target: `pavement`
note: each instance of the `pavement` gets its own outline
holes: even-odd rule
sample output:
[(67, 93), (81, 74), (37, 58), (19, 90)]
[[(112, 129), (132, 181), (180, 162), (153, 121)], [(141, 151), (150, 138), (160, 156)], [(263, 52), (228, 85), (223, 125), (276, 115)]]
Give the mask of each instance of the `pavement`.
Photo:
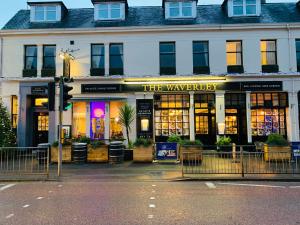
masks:
[(60, 178), (57, 177), (57, 164), (51, 164), (49, 178), (45, 175), (33, 174), (8, 174), (4, 175), (0, 173), (0, 181), (70, 181), (83, 180), (87, 181), (102, 180), (112, 180), (120, 181), (118, 180), (135, 181), (192, 181), (221, 180), (232, 180), (241, 181), (245, 180), (286, 181), (300, 181), (300, 174), (246, 174), (243, 178), (240, 173), (234, 174), (212, 174), (208, 173), (200, 174), (185, 174), (182, 177), (182, 168), (180, 163), (141, 163), (125, 162), (121, 164), (97, 163), (80, 164), (66, 163), (62, 165), (62, 174)]
[(7, 225), (117, 225), (146, 225), (150, 224), (161, 225), (249, 225), (300, 225), (299, 215), (300, 203), (299, 199), (300, 193), (300, 183), (292, 182), (287, 183), (281, 182), (190, 182), (146, 181), (106, 180), (98, 179), (88, 182), (78, 180), (56, 182), (38, 182), (0, 183), (0, 224)]

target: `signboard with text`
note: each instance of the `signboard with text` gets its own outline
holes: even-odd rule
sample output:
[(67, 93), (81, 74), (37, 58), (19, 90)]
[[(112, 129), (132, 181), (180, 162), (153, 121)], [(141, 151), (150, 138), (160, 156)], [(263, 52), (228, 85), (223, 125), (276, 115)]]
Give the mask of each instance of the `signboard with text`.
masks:
[(231, 91), (282, 91), (283, 86), (282, 81), (246, 82), (202, 82), (196, 81), (192, 83), (184, 83), (186, 82), (178, 83), (167, 83), (163, 82), (154, 84), (150, 82), (148, 84), (147, 82), (130, 84), (82, 84), (81, 89), (82, 93), (109, 93), (132, 92), (148, 92), (161, 93), (168, 92), (166, 93), (179, 92), (187, 92), (191, 91), (198, 92), (213, 92), (218, 90)]
[(177, 143), (172, 143), (164, 142), (162, 143), (156, 143), (156, 159), (159, 160), (177, 160), (178, 158), (178, 154)]

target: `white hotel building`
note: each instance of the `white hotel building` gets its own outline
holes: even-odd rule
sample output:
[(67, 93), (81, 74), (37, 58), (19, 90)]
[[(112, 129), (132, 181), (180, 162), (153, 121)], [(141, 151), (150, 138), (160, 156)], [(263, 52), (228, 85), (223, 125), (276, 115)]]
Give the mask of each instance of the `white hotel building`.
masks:
[(63, 125), (70, 128), (72, 137), (87, 136), (96, 139), (112, 139), (122, 137), (124, 133), (118, 119), (120, 106), (126, 102), (136, 108), (136, 117), (131, 132), (131, 139), (141, 136), (153, 137), (156, 141), (165, 141), (170, 134), (176, 134), (191, 140), (199, 139), (206, 144), (215, 144), (218, 124), (225, 124), (225, 131), (237, 144), (246, 144), (265, 140), (270, 133), (280, 133), (290, 141), (299, 141), (300, 42), (300, 3), (267, 3), (263, 0), (225, 0), (222, 5), (200, 5), (202, 0), (164, 0), (161, 6), (145, 7), (131, 7), (126, 0), (92, 0), (95, 8), (69, 9), (61, 2), (28, 2), (30, 10), (20, 10), (0, 31), (0, 96), (11, 114), (13, 126), (16, 130), (19, 146), (35, 146), (40, 143), (57, 141), (58, 125), (58, 111), (50, 112), (42, 104), (47, 98), (47, 85), (53, 78), (63, 75), (63, 61), (59, 56), (60, 51), (74, 50), (69, 72), (74, 79), (72, 94), (72, 108), (63, 113)]

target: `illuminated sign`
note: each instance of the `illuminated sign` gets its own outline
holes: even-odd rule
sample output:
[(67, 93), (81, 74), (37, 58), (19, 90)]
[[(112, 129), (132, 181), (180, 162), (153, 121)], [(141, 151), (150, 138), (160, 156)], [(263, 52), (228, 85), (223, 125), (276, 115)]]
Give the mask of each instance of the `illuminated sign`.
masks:
[(133, 92), (152, 92), (156, 93), (171, 92), (187, 92), (191, 91), (200, 92), (213, 92), (217, 90), (232, 91), (282, 91), (282, 81), (267, 81), (259, 82), (261, 81), (251, 82), (199, 82), (195, 81), (194, 83), (187, 82), (173, 83), (169, 82), (165, 83), (156, 83), (154, 84), (150, 82), (136, 83), (114, 84), (81, 84), (81, 93), (110, 93)]
[(187, 84), (181, 83), (183, 84), (142, 84), (143, 90), (145, 92), (170, 92), (191, 91), (213, 91), (217, 90), (217, 83), (203, 83)]

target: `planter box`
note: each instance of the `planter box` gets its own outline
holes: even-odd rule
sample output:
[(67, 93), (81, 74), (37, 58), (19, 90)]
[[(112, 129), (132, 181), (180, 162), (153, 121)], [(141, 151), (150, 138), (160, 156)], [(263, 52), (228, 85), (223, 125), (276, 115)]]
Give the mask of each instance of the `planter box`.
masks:
[(107, 145), (103, 145), (96, 148), (92, 148), (91, 146), (88, 146), (88, 150), (87, 159), (88, 162), (108, 162), (108, 147)]
[(140, 147), (135, 147), (133, 151), (133, 161), (136, 162), (152, 162), (153, 160), (153, 147), (152, 145), (148, 147), (138, 146)]
[[(180, 146), (180, 159), (184, 161), (183, 162), (193, 161), (197, 161), (201, 163), (203, 158), (202, 154), (203, 146), (197, 145), (184, 145)], [(184, 154), (183, 156), (183, 153), (187, 153), (189, 154)]]
[[(71, 162), (71, 145), (69, 146), (63, 146), (62, 151), (62, 162)], [(51, 162), (53, 162), (57, 163), (58, 161), (58, 147), (53, 147), (52, 145), (51, 150)]]
[(265, 145), (264, 148), (264, 160), (267, 161), (282, 161), (291, 160), (291, 147), (289, 146), (271, 146)]

